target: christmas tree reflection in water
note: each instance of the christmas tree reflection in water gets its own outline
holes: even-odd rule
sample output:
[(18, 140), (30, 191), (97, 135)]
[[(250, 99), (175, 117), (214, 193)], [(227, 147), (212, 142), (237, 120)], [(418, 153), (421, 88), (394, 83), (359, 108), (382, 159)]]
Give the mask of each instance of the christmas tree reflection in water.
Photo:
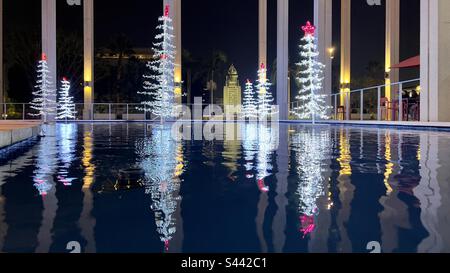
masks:
[(258, 125), (254, 123), (250, 123), (242, 126), (242, 141), (243, 153), (245, 162), (246, 178), (250, 179), (254, 178), (254, 168), (255, 168), (254, 164), (255, 158), (257, 154), (258, 148)]
[(325, 177), (324, 173), (326, 161), (330, 148), (330, 141), (329, 130), (326, 128), (322, 129), (319, 127), (305, 127), (292, 137), (292, 146), (295, 153), (297, 164), (297, 173), (299, 177), (299, 183), (297, 189), (297, 193), (299, 200), (299, 208), (300, 216), (299, 218), (301, 226), (300, 231), (305, 237), (316, 229), (316, 216), (320, 213), (317, 204), (318, 199), (324, 195), (324, 191)]
[(257, 130), (258, 134), (258, 141), (257, 160), (256, 169), (257, 175), (256, 175), (258, 186), (261, 192), (269, 192), (269, 187), (265, 183), (265, 178), (270, 176), (273, 169), (273, 165), (271, 164), (272, 158), (274, 152), (277, 148), (278, 144), (278, 131), (274, 128), (264, 126), (260, 125)]
[(58, 137), (58, 148), (59, 146), (58, 154), (58, 158), (60, 162), (59, 167), (57, 179), (61, 183), (65, 186), (71, 186), (75, 178), (69, 178), (69, 171), (71, 164), (74, 159), (75, 155), (76, 142), (77, 130), (77, 124), (71, 124), (67, 123), (65, 124), (60, 124), (57, 129)]
[(39, 192), (39, 196), (46, 196), (52, 190), (53, 186), (53, 176), (55, 172), (57, 163), (57, 143), (55, 135), (55, 125), (41, 125), (47, 136), (41, 139), (37, 149), (37, 156), (35, 164), (36, 168), (33, 176), (34, 186)]
[(170, 242), (173, 238), (176, 231), (176, 217), (173, 215), (177, 212), (181, 198), (179, 194), (181, 180), (179, 178), (183, 172), (184, 168), (181, 144), (176, 141), (172, 138), (170, 126), (157, 125), (151, 129), (151, 136), (138, 142), (137, 145), (137, 150), (140, 157), (140, 164), (145, 173), (145, 181), (146, 193), (151, 195), (152, 201), (151, 209), (155, 215), (157, 230), (161, 240), (164, 244), (165, 251), (169, 251)]

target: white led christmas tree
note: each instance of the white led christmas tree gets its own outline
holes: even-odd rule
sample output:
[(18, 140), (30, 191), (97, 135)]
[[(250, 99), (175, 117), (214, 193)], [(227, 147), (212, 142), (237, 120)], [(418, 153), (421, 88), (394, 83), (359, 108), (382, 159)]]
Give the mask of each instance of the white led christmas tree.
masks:
[(75, 105), (73, 101), (73, 97), (70, 94), (70, 87), (71, 89), (70, 81), (65, 77), (64, 77), (61, 82), (61, 87), (59, 92), (59, 96), (57, 110), (57, 119), (61, 120), (74, 119), (76, 116), (76, 112)]
[(256, 118), (257, 116), (257, 108), (254, 89), (253, 87), (253, 83), (249, 80), (247, 80), (246, 85), (244, 92), (243, 107), (242, 113), (244, 118), (250, 118), (248, 119)]
[(37, 113), (30, 113), (31, 116), (41, 117), (45, 123), (48, 121), (50, 115), (54, 115), (56, 112), (56, 91), (52, 87), (52, 81), (46, 55), (44, 52), (41, 59), (38, 63), (37, 70), (37, 79), (35, 89), (36, 90), (32, 93), (34, 98), (31, 103), (31, 108), (37, 111)]
[(326, 95), (321, 94), (323, 78), (323, 70), (325, 66), (317, 60), (319, 55), (317, 48), (315, 36), (315, 27), (308, 21), (306, 25), (301, 28), (305, 33), (304, 37), (301, 39), (302, 43), (300, 46), (300, 55), (302, 59), (300, 63), (297, 63), (300, 69), (297, 79), (301, 86), (299, 94), (296, 98), (300, 103), (299, 106), (293, 109), (292, 113), (300, 119), (311, 119), (314, 125), (317, 119), (328, 119), (327, 113), (329, 108), (326, 103)]
[(267, 69), (264, 63), (262, 63), (258, 72), (258, 77), (257, 84), (256, 88), (258, 96), (258, 114), (260, 119), (265, 119), (272, 114), (274, 100), (272, 95), (270, 89), (271, 84), (269, 82), (267, 78)]
[(151, 72), (144, 75), (143, 91), (138, 93), (147, 96), (148, 100), (141, 102), (142, 106), (140, 109), (150, 113), (161, 118), (161, 122), (168, 118), (173, 117), (174, 113), (174, 96), (175, 88), (174, 83), (175, 51), (176, 49), (173, 43), (174, 37), (172, 20), (169, 15), (170, 11), (170, 6), (166, 4), (165, 8), (164, 15), (158, 19), (160, 23), (157, 27), (158, 34), (156, 36), (153, 45), (154, 60), (148, 62), (147, 66)]

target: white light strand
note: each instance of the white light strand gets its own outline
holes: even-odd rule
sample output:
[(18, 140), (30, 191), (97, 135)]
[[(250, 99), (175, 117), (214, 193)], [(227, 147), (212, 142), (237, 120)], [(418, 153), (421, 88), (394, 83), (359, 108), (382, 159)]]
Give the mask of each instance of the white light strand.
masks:
[(69, 81), (68, 80), (64, 78), (61, 82), (61, 88), (59, 92), (59, 96), (57, 110), (57, 119), (61, 120), (74, 119), (76, 116), (77, 111), (76, 113), (75, 103), (73, 102), (73, 98), (70, 94), (70, 90), (71, 86)]
[(137, 93), (148, 96), (148, 100), (142, 101), (142, 105), (139, 109), (146, 112), (150, 112), (154, 115), (159, 117), (163, 120), (174, 116), (174, 95), (175, 90), (174, 77), (175, 59), (176, 49), (173, 42), (174, 38), (172, 20), (167, 14), (158, 19), (160, 23), (156, 28), (160, 33), (155, 36), (155, 41), (152, 48), (154, 60), (148, 62), (147, 67), (151, 72), (143, 75), (144, 80), (143, 85), (144, 90)]
[(256, 118), (258, 114), (254, 88), (253, 89), (253, 84), (249, 79), (246, 83), (246, 86), (244, 92), (243, 108), (242, 113), (244, 118), (250, 118), (248, 119)]
[(267, 69), (262, 64), (258, 72), (258, 78), (256, 87), (258, 98), (258, 114), (260, 119), (264, 119), (273, 114), (273, 107), (274, 99), (270, 90), (271, 85), (267, 78)]
[(51, 88), (52, 84), (49, 67), (44, 53), (43, 58), (38, 62), (37, 71), (37, 79), (35, 89), (32, 93), (33, 95), (33, 99), (30, 107), (35, 110), (37, 110), (37, 113), (30, 113), (29, 116), (41, 117), (45, 123), (47, 122), (49, 115), (56, 113), (56, 102), (55, 104), (56, 96), (56, 90)]
[(323, 78), (323, 70), (325, 66), (317, 60), (319, 53), (318, 53), (314, 35), (308, 34), (302, 38), (302, 45), (300, 45), (300, 51), (301, 61), (296, 65), (301, 69), (296, 79), (300, 83), (301, 87), (299, 94), (296, 98), (301, 104), (293, 109), (292, 109), (291, 113), (295, 115), (300, 119), (311, 119), (315, 123), (317, 119), (329, 119), (328, 113), (329, 107), (326, 102), (326, 95), (321, 94)]

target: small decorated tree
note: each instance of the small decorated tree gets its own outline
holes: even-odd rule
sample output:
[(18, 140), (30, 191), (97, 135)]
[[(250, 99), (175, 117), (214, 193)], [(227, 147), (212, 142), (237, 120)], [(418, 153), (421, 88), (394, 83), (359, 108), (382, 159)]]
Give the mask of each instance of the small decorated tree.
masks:
[(243, 109), (242, 113), (244, 118), (256, 118), (257, 116), (257, 107), (255, 99), (255, 94), (253, 86), (253, 83), (249, 80), (247, 80), (246, 85), (244, 92)]
[(297, 64), (300, 69), (297, 79), (301, 87), (299, 94), (296, 98), (300, 103), (300, 105), (292, 110), (292, 113), (301, 119), (311, 119), (314, 125), (317, 119), (328, 119), (327, 113), (329, 108), (326, 103), (326, 95), (321, 94), (323, 78), (323, 70), (325, 66), (318, 61), (319, 52), (317, 50), (315, 35), (315, 27), (308, 21), (306, 25), (301, 28), (305, 33), (305, 34), (301, 41), (300, 50), (301, 62)]
[(175, 87), (174, 83), (175, 51), (176, 49), (173, 43), (174, 38), (172, 20), (169, 15), (170, 11), (170, 6), (166, 5), (164, 13), (164, 16), (159, 18), (160, 25), (156, 28), (159, 33), (156, 35), (154, 45), (153, 43), (154, 60), (148, 62), (147, 66), (151, 72), (144, 75), (143, 91), (137, 93), (148, 96), (148, 100), (141, 102), (142, 106), (140, 109), (160, 117), (162, 122), (168, 118), (173, 117), (174, 113), (174, 97)]
[(264, 119), (268, 117), (268, 116), (272, 114), (273, 104), (274, 100), (270, 88), (271, 84), (269, 82), (267, 78), (267, 71), (266, 67), (264, 63), (262, 63), (258, 72), (258, 78), (256, 87), (258, 96), (258, 114), (260, 119)]
[(39, 60), (37, 67), (37, 79), (35, 89), (33, 93), (33, 99), (31, 103), (31, 108), (38, 112), (30, 114), (32, 116), (36, 116), (42, 118), (44, 122), (47, 122), (49, 116), (56, 113), (56, 91), (52, 87), (52, 80), (50, 75), (50, 71), (48, 66), (46, 54), (43, 52), (41, 60)]
[(73, 97), (70, 94), (70, 87), (71, 89), (70, 81), (65, 77), (64, 77), (61, 82), (61, 87), (59, 92), (59, 96), (57, 110), (58, 110), (57, 115), (57, 119), (61, 120), (74, 119), (76, 116), (76, 112), (75, 105), (73, 101)]

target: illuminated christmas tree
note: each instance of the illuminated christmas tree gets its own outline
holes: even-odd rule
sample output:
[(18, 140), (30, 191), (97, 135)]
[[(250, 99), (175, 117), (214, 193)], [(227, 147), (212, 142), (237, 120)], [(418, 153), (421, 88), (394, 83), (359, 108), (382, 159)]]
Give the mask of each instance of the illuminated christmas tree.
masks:
[(258, 77), (257, 84), (256, 88), (258, 97), (258, 114), (260, 119), (265, 119), (273, 113), (273, 104), (274, 100), (272, 95), (270, 89), (271, 84), (269, 82), (267, 78), (267, 71), (266, 67), (264, 63), (262, 63), (258, 72)]
[(319, 52), (317, 50), (315, 35), (315, 27), (308, 21), (306, 25), (301, 28), (305, 33), (304, 37), (301, 39), (302, 43), (300, 46), (300, 55), (302, 59), (300, 63), (296, 63), (300, 69), (297, 79), (301, 86), (299, 94), (296, 98), (300, 103), (298, 107), (294, 108), (291, 112), (300, 119), (311, 119), (314, 125), (317, 119), (328, 119), (327, 113), (329, 108), (326, 103), (326, 95), (321, 94), (323, 78), (323, 70), (325, 66), (318, 61)]
[(76, 116), (76, 111), (72, 96), (70, 96), (70, 90), (71, 86), (70, 83), (67, 78), (64, 77), (61, 82), (61, 88), (59, 92), (59, 96), (57, 110), (57, 119), (61, 120), (74, 119)]
[(162, 123), (166, 119), (174, 116), (174, 91), (175, 93), (174, 77), (175, 57), (176, 49), (173, 43), (174, 37), (172, 20), (169, 15), (170, 11), (170, 6), (166, 4), (164, 15), (158, 19), (160, 23), (156, 29), (159, 32), (156, 36), (153, 45), (154, 60), (148, 62), (147, 66), (151, 73), (144, 75), (143, 91), (138, 93), (148, 96), (148, 100), (141, 102), (142, 106), (140, 109), (160, 117)]
[(246, 85), (244, 92), (243, 106), (242, 113), (244, 118), (249, 118), (249, 119), (258, 117), (257, 116), (257, 107), (255, 98), (255, 94), (253, 86), (253, 83), (249, 80), (247, 80)]
[(56, 91), (52, 87), (52, 80), (50, 75), (50, 71), (48, 66), (46, 54), (43, 52), (41, 60), (39, 60), (37, 67), (37, 79), (35, 89), (36, 90), (32, 93), (34, 98), (31, 103), (31, 108), (38, 111), (29, 115), (33, 116), (37, 116), (42, 118), (46, 123), (50, 115), (54, 115), (56, 112)]

